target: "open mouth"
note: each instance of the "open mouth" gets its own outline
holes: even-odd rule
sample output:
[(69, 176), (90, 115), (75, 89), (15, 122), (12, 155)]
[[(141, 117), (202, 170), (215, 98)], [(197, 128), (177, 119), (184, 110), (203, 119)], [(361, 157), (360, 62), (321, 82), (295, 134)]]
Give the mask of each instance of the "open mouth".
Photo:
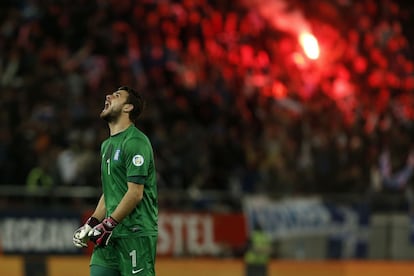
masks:
[(107, 110), (109, 108), (110, 104), (108, 101), (105, 101), (105, 102), (104, 106), (103, 111)]

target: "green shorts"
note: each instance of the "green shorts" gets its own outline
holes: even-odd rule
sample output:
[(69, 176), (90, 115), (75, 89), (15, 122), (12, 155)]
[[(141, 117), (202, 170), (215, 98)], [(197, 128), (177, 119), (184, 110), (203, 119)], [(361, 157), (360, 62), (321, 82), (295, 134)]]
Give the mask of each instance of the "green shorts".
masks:
[[(95, 265), (107, 268), (113, 271), (120, 271), (119, 275), (126, 276), (155, 276), (155, 263), (157, 240), (157, 236), (142, 236), (138, 237), (118, 238), (112, 238), (106, 247), (95, 247), (91, 257), (90, 266), (94, 266)], [(91, 276), (99, 276), (93, 274), (91, 269)]]

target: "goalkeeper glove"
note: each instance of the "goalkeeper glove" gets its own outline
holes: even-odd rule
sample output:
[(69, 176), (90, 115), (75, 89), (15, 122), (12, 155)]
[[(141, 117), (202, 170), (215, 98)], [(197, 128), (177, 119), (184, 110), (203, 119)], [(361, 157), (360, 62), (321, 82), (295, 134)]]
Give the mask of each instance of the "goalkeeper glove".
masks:
[(107, 217), (109, 218), (105, 218), (102, 222), (91, 229), (88, 234), (90, 240), (99, 246), (104, 246), (108, 245), (110, 238), (111, 238), (113, 229), (115, 228), (118, 223), (118, 222), (113, 219), (112, 217)]
[(77, 248), (87, 247), (87, 242), (89, 239), (88, 233), (92, 230), (92, 228), (99, 224), (99, 220), (98, 219), (94, 217), (90, 217), (83, 226), (82, 226), (75, 231), (73, 237), (73, 243)]

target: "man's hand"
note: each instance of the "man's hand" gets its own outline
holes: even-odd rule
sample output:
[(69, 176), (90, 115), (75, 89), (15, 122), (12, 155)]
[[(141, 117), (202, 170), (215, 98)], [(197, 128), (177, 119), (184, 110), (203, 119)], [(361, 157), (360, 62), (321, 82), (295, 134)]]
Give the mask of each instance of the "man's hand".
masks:
[(89, 239), (88, 233), (90, 232), (92, 228), (99, 224), (99, 220), (98, 219), (94, 217), (90, 217), (83, 226), (82, 226), (75, 231), (73, 237), (73, 243), (77, 248), (87, 247), (87, 242)]
[(112, 217), (107, 217), (109, 218), (105, 218), (102, 222), (91, 229), (88, 234), (89, 239), (97, 245), (100, 246), (104, 246), (108, 245), (108, 243), (112, 235), (112, 232), (118, 223), (118, 222), (113, 219)]

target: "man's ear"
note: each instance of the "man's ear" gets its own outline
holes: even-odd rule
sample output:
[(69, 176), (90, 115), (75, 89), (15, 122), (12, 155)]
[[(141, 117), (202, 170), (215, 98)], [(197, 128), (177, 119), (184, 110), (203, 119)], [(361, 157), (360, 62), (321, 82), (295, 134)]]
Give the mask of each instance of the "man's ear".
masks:
[(123, 112), (128, 113), (132, 111), (134, 107), (132, 104), (125, 104), (123, 107)]

